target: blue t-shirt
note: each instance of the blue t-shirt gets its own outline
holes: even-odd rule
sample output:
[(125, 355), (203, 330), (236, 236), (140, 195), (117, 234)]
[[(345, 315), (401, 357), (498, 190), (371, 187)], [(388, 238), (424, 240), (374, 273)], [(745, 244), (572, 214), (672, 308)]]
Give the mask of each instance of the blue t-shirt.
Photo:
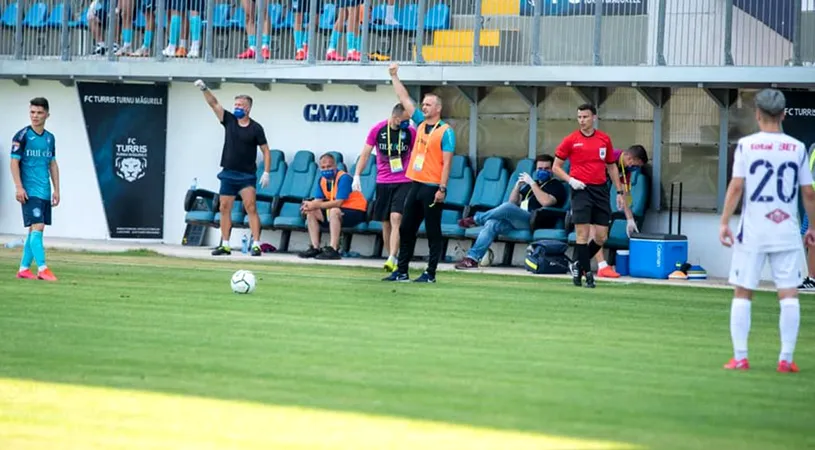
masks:
[[(352, 189), (353, 177), (347, 173), (344, 173), (337, 182), (336, 191), (336, 196), (333, 200), (344, 200), (348, 199), (351, 193)], [(325, 200), (326, 198), (320, 186), (319, 182), (315, 187), (315, 188), (312, 196), (316, 199), (321, 199)], [(333, 191), (333, 180), (328, 180), (326, 186), (329, 191)]]
[(36, 133), (31, 127), (28, 126), (16, 133), (12, 141), (11, 158), (20, 160), (20, 169), (23, 187), (26, 191), (28, 196), (51, 201), (51, 186), (50, 167), (51, 161), (55, 159), (55, 138), (53, 134), (45, 130), (41, 135)]
[[(456, 144), (455, 134), (452, 127), (448, 127), (445, 131), (442, 137), (441, 146), (443, 152), (454, 152)], [(416, 108), (411, 118), (417, 125), (424, 121), (425, 121), (425, 116), (420, 109)], [(446, 124), (441, 119), (439, 122), (440, 126)], [(426, 127), (426, 132), (430, 131), (433, 127)]]

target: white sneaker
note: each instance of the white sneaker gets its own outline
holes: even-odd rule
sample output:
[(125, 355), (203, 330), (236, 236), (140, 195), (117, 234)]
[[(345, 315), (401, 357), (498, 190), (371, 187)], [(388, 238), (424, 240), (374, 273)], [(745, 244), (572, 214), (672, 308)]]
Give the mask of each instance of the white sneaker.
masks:
[(187, 54), (187, 58), (199, 58), (200, 56), (200, 44), (195, 42), (193, 42), (188, 53)]
[(132, 51), (132, 49), (131, 44), (126, 44), (122, 46), (121, 46), (115, 54), (117, 56), (128, 56)]
[(176, 46), (172, 45), (168, 45), (162, 52), (163, 55), (169, 57), (174, 57), (176, 53)]
[(149, 48), (145, 46), (141, 46), (141, 47), (131, 54), (130, 56), (139, 57), (146, 57), (150, 55), (150, 50)]

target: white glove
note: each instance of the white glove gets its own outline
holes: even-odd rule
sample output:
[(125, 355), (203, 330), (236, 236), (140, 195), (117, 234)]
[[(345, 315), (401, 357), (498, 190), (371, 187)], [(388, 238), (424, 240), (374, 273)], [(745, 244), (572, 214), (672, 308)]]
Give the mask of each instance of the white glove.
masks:
[(639, 233), (638, 227), (633, 219), (627, 221), (626, 229), (627, 233), (628, 237), (629, 237), (634, 233)]
[(260, 180), (260, 184), (262, 188), (266, 188), (269, 184), (270, 179), (270, 175), (269, 172), (264, 172), (261, 177)]
[(534, 180), (532, 178), (529, 174), (524, 172), (525, 173), (521, 173), (519, 177), (523, 183), (532, 186), (530, 185), (534, 184)]
[(203, 91), (207, 89), (207, 87), (204, 81), (200, 79), (199, 79), (194, 82), (194, 85)]
[(352, 186), (352, 190), (354, 191), (361, 192), (361, 179), (359, 175), (355, 175), (353, 178)]
[(581, 181), (573, 177), (569, 177), (568, 183), (571, 187), (572, 189), (576, 190), (580, 190), (585, 189), (586, 185)]

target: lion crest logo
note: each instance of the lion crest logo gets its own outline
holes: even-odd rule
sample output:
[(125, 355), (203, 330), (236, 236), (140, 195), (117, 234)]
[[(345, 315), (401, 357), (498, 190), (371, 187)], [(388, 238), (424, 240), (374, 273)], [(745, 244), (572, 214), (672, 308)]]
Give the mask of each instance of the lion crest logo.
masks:
[(135, 157), (129, 156), (127, 157), (117, 157), (115, 161), (116, 175), (128, 182), (133, 182), (144, 177), (147, 166), (147, 158), (141, 157)]

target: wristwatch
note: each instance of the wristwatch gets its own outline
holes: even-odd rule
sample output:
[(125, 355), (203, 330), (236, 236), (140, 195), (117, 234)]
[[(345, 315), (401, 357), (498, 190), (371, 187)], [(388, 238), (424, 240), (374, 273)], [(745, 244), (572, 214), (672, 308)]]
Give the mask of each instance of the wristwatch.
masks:
[(446, 186), (442, 186), (444, 185), (440, 186), (439, 187), (439, 191), (444, 194), (445, 194), (447, 190)]

